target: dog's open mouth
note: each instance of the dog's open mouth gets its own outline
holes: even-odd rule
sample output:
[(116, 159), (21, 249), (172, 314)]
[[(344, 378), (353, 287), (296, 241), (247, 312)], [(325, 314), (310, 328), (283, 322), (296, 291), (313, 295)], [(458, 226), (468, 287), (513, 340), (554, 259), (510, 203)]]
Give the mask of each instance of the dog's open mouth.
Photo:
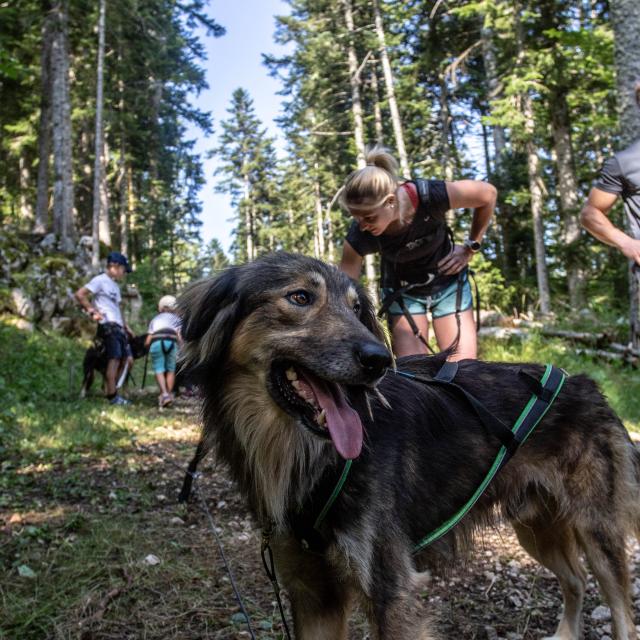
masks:
[(362, 449), (363, 435), (362, 423), (358, 414), (349, 404), (342, 388), (336, 383), (320, 378), (309, 371), (291, 363), (279, 363), (273, 367), (271, 375), (272, 387), (275, 392), (276, 400), (290, 414), (300, 418), (304, 426), (318, 436), (331, 439), (338, 453), (345, 459), (352, 459), (358, 457)]

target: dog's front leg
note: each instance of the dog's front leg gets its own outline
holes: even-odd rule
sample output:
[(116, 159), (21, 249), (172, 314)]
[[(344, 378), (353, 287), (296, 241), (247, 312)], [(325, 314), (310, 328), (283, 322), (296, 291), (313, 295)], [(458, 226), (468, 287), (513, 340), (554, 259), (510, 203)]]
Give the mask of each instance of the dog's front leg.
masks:
[(288, 592), (292, 607), (296, 640), (348, 640), (348, 621), (353, 599), (351, 591), (344, 581), (338, 580), (335, 572), (322, 555), (312, 553), (302, 550), (298, 542), (292, 538), (279, 538), (272, 543), (276, 573)]
[(413, 567), (410, 557), (399, 552), (394, 554), (392, 545), (388, 542), (373, 556), (378, 559), (371, 576), (370, 593), (367, 609), (373, 635), (376, 640), (438, 640), (439, 636), (434, 631), (423, 601), (415, 592), (420, 579)]

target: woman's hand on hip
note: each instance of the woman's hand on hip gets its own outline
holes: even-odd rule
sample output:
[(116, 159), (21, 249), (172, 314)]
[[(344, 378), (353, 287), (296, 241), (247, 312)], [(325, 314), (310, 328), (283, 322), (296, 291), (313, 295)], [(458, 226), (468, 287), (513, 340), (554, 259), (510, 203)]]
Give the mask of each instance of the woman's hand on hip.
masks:
[(467, 247), (463, 246), (455, 245), (450, 253), (438, 263), (438, 270), (441, 275), (453, 275), (458, 273), (467, 266), (473, 254)]

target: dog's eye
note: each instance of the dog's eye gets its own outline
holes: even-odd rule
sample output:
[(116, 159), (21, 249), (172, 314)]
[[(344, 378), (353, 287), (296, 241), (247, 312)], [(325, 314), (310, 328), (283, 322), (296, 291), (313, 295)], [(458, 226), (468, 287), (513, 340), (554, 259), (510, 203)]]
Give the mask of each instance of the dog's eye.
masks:
[(361, 309), (361, 306), (359, 302), (355, 302), (353, 306), (353, 310), (355, 314), (359, 314)]
[(303, 290), (300, 290), (287, 294), (286, 298), (293, 304), (300, 306), (309, 306), (312, 302), (312, 295), (308, 292)]

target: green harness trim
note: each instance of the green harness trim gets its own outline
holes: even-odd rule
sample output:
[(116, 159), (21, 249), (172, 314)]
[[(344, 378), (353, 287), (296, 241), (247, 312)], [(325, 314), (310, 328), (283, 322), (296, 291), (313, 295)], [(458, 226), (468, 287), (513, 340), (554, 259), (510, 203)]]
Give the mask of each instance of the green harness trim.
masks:
[[(567, 377), (564, 371), (547, 364), (546, 369), (540, 381), (531, 378), (534, 388), (531, 398), (515, 422), (511, 430), (516, 447), (503, 444), (486, 476), (472, 496), (457, 513), (417, 543), (412, 552), (417, 553), (447, 533), (461, 521), (471, 509), (484, 492), (489, 484), (518, 448), (527, 439), (555, 401)], [(354, 460), (347, 460), (340, 477), (331, 495), (312, 526), (318, 533), (324, 519), (342, 490)], [(432, 379), (440, 384), (450, 384), (457, 368), (452, 368), (449, 379)], [(431, 381), (403, 372), (395, 372), (412, 379), (427, 383)], [(478, 414), (483, 423), (483, 417)]]
[[(457, 513), (415, 545), (412, 553), (417, 553), (444, 535), (459, 523), (475, 504), (502, 466), (508, 451), (506, 446), (502, 445), (493, 464), (477, 490), (467, 502)], [(566, 375), (562, 373), (558, 383), (546, 407), (542, 409), (534, 422), (528, 426), (519, 440), (520, 445), (528, 438), (552, 405), (560, 391), (566, 379)], [(533, 394), (512, 428), (512, 432), (516, 434), (529, 416), (537, 403), (542, 402), (536, 394)], [(551, 376), (553, 366), (547, 363), (545, 372), (540, 382), (543, 388)]]
[(346, 460), (345, 465), (339, 480), (327, 502), (315, 521), (313, 526), (314, 530), (318, 530), (322, 522), (343, 488), (352, 465), (353, 460)]

